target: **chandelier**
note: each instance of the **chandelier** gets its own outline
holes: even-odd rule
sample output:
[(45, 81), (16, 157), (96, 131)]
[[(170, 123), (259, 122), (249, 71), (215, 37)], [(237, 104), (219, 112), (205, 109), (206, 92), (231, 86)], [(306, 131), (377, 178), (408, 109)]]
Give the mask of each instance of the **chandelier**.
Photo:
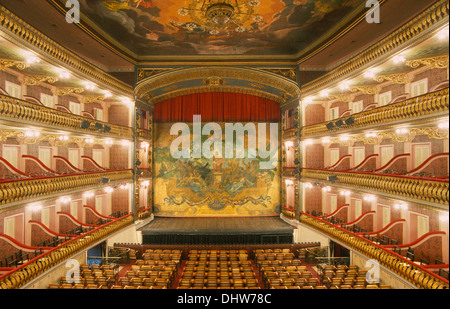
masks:
[(184, 28), (189, 32), (207, 31), (210, 35), (230, 34), (233, 32), (245, 32), (257, 30), (258, 26), (263, 24), (262, 17), (257, 14), (257, 9), (262, 3), (258, 0), (190, 0), (188, 4), (179, 10), (178, 14), (182, 16), (189, 16), (192, 21), (185, 24)]

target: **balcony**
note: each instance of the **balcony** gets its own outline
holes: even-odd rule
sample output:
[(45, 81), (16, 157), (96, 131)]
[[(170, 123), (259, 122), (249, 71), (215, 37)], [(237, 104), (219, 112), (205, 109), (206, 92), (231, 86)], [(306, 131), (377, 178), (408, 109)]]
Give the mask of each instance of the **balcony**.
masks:
[(449, 101), (448, 98), (449, 92), (448, 88), (427, 94), (421, 96), (408, 99), (400, 102), (387, 105), (363, 112), (351, 115), (354, 121), (352, 125), (344, 124), (339, 128), (334, 127), (332, 132), (327, 127), (328, 122), (307, 126), (302, 128), (301, 133), (302, 138), (314, 136), (319, 136), (332, 133), (344, 131), (351, 129), (354, 130), (360, 128), (371, 128), (394, 122), (398, 122), (414, 120), (419, 117), (422, 118), (430, 116), (435, 116), (446, 111), (448, 116)]
[(58, 176), (43, 176), (15, 179), (0, 179), (0, 205), (17, 202), (50, 195), (56, 193), (61, 194), (75, 190), (79, 190), (100, 185), (103, 179), (108, 178), (110, 182), (128, 180), (132, 179), (133, 175), (131, 168), (124, 170), (115, 170), (91, 172), (67, 174)]
[(334, 184), (338, 185), (351, 186), (359, 189), (370, 190), (374, 190), (382, 193), (395, 195), (443, 205), (448, 205), (449, 201), (449, 186), (448, 179), (438, 179), (398, 175), (394, 176), (389, 174), (377, 174), (370, 172), (345, 172), (322, 169), (314, 169), (304, 168), (301, 173), (302, 179), (309, 179), (323, 181), (328, 181), (330, 176), (336, 176)]
[(356, 234), (334, 225), (326, 221), (316, 218), (302, 212), (300, 222), (320, 232), (350, 248), (364, 255), (370, 259), (375, 259), (384, 267), (397, 274), (421, 289), (449, 289), (448, 281), (432, 272), (424, 267), (415, 263), (396, 253)]
[(17, 289), (22, 287), (47, 271), (73, 256), (87, 249), (91, 246), (119, 231), (133, 222), (133, 216), (130, 214), (98, 227), (86, 233), (68, 241), (50, 250), (39, 255), (22, 265), (9, 271), (0, 277), (0, 289)]
[(92, 119), (50, 108), (40, 105), (4, 95), (0, 95), (0, 119), (10, 120), (16, 123), (19, 122), (52, 127), (59, 129), (67, 129), (65, 130), (94, 134), (99, 133), (100, 128), (103, 129), (100, 134), (110, 137), (128, 138), (133, 136), (133, 132), (132, 128), (110, 124), (98, 121)]

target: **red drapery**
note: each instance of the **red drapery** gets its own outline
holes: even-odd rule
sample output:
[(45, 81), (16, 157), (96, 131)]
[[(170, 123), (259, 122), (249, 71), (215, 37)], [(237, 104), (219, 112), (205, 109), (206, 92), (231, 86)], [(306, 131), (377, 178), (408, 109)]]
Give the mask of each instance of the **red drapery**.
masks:
[(281, 122), (281, 112), (279, 104), (273, 101), (263, 98), (255, 96), (237, 93), (233, 93), (211, 92), (212, 93), (200, 93), (182, 96), (165, 101), (157, 104), (153, 112), (154, 122), (192, 122), (194, 115), (202, 115), (202, 121), (229, 122)]

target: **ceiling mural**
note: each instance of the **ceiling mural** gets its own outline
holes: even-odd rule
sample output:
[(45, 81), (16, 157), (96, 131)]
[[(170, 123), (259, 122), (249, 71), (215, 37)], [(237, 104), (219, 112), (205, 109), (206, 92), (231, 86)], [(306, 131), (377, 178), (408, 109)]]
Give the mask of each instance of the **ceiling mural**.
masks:
[(358, 10), (361, 10), (362, 0), (189, 0), (80, 0), (81, 10), (86, 22), (118, 42), (125, 48), (139, 56), (185, 55), (295, 55), (316, 41), (330, 30), (338, 26), (342, 26), (345, 20)]

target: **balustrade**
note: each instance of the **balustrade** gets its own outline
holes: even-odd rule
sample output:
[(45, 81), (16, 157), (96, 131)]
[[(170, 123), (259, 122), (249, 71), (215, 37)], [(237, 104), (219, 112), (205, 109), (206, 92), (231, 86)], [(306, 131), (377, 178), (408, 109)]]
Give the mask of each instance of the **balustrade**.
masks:
[(375, 259), (383, 266), (395, 273), (399, 275), (419, 288), (428, 289), (449, 289), (448, 281), (407, 259), (364, 238), (327, 222), (303, 213), (300, 218), (300, 222), (315, 229), (340, 242), (354, 250), (363, 254), (370, 259)]
[(80, 174), (75, 174), (68, 176), (53, 176), (32, 178), (28, 178), (20, 180), (4, 181), (0, 182), (0, 205), (2, 205), (15, 202), (39, 197), (56, 193), (60, 194), (78, 189), (89, 188), (100, 184), (102, 177), (106, 177), (110, 179), (111, 182), (122, 180), (128, 180), (132, 178), (132, 170), (113, 170), (115, 171), (101, 172), (91, 172)]
[(447, 180), (440, 180), (422, 179), (417, 177), (407, 176), (393, 176), (376, 174), (365, 172), (342, 172), (314, 169), (303, 169), (300, 176), (304, 179), (313, 179), (327, 181), (329, 176), (337, 176), (336, 184), (343, 185), (349, 185), (360, 189), (375, 190), (384, 193), (411, 198), (445, 205), (449, 204), (449, 184)]
[(133, 218), (131, 214), (99, 227), (85, 234), (68, 241), (57, 247), (49, 251), (38, 256), (27, 263), (1, 276), (0, 277), (0, 289), (17, 289), (23, 286), (58, 264), (68, 259), (74, 255), (88, 249), (89, 247), (113, 234), (128, 225), (132, 224)]
[[(351, 115), (354, 119), (354, 123), (350, 126), (345, 123), (339, 130), (360, 128), (383, 124), (395, 121), (407, 120), (423, 116), (425, 116), (448, 111), (449, 106), (449, 102), (448, 98), (449, 92), (448, 88), (442, 90), (409, 99), (399, 102), (380, 107), (367, 111)], [(330, 133), (327, 127), (328, 122), (325, 122), (317, 124), (303, 127), (301, 131), (301, 135), (303, 138)]]
[[(40, 124), (43, 125), (53, 126), (59, 129), (80, 130), (91, 133), (98, 133), (98, 129), (95, 127), (95, 123), (101, 123), (103, 128), (106, 126), (112, 129), (107, 132), (101, 132), (107, 136), (126, 137), (131, 137), (133, 134), (132, 128), (106, 123), (77, 115), (72, 114), (43, 106), (15, 98), (3, 95), (0, 95), (0, 117), (3, 117), (11, 119), (15, 121), (21, 121)], [(90, 126), (85, 129), (81, 129), (82, 122), (86, 120), (90, 122)]]

